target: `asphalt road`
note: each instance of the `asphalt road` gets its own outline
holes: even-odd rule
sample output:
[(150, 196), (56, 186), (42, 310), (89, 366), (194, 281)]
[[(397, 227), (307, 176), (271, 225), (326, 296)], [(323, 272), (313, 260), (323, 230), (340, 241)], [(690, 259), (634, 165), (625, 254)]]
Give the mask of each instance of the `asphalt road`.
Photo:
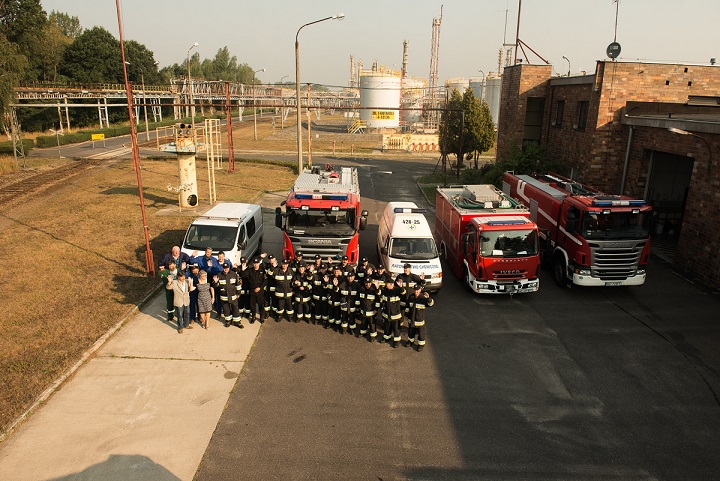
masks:
[[(716, 480), (720, 475), (720, 372), (718, 300), (673, 273), (669, 266), (653, 258), (646, 285), (640, 287), (592, 289), (556, 287), (547, 271), (542, 274), (540, 292), (514, 296), (479, 296), (466, 291), (448, 269), (435, 306), (429, 311), (428, 344), (423, 352), (374, 343), (309, 324), (265, 323), (197, 472), (196, 479), (470, 479), (505, 480)], [(410, 200), (426, 205), (412, 178), (435, 167), (435, 161), (395, 161), (358, 159), (363, 205), (370, 213), (368, 230), (361, 235), (361, 253), (376, 262), (374, 243), (378, 218), (387, 200)], [(279, 233), (267, 217), (266, 247), (278, 246)]]

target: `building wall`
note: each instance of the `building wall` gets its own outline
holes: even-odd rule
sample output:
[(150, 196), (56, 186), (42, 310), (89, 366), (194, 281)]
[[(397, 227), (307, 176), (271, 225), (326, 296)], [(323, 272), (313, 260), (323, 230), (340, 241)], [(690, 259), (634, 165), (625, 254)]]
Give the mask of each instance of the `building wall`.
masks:
[(583, 181), (609, 192), (614, 192), (620, 184), (622, 170), (616, 168), (624, 162), (626, 145), (617, 141), (623, 134), (624, 127), (620, 123), (622, 110), (628, 101), (662, 102), (685, 103), (690, 95), (711, 96), (720, 96), (720, 69), (716, 66), (700, 66), (676, 64), (656, 64), (652, 63), (599, 61), (597, 64), (596, 81), (597, 96), (593, 96), (590, 107), (591, 112), (595, 113), (595, 130), (590, 151), (586, 154), (581, 174)]
[[(720, 258), (717, 254), (718, 239), (720, 239), (720, 174), (715, 170), (717, 163), (708, 172), (708, 163), (711, 159), (708, 145), (696, 137), (671, 133), (664, 128), (642, 127), (634, 126), (631, 145), (625, 194), (642, 199), (649, 179), (651, 152), (665, 152), (693, 158), (695, 160), (680, 232), (675, 263), (678, 268), (708, 285), (720, 287)], [(718, 152), (720, 147), (720, 135), (702, 135), (709, 143), (714, 152)]]
[[(497, 158), (506, 158), (509, 154), (513, 145), (522, 146), (527, 102), (528, 97), (547, 97), (548, 89), (548, 81), (552, 72), (552, 65), (537, 65), (519, 64), (505, 68), (502, 79), (501, 94), (502, 98), (499, 110), (498, 133), (503, 132), (498, 136), (497, 149)], [(547, 120), (548, 111), (546, 102), (545, 115)]]
[[(689, 96), (720, 97), (720, 66), (599, 61), (593, 78), (589, 80), (565, 78), (551, 78), (551, 70), (545, 66), (517, 65), (504, 70), (498, 129), (497, 159), (507, 156), (513, 143), (521, 146), (527, 96), (546, 96), (546, 122), (541, 142), (547, 146), (549, 154), (567, 168), (574, 168), (578, 179), (603, 191), (614, 194), (620, 191), (629, 137), (630, 127), (621, 123), (628, 102), (627, 115), (638, 115), (633, 102), (652, 102), (672, 119), (673, 103), (685, 107)], [(653, 151), (693, 157), (695, 161), (685, 207), (675, 263), (684, 273), (720, 289), (720, 258), (715, 251), (720, 233), (720, 134), (703, 134), (715, 155), (709, 172), (710, 153), (707, 145), (696, 137), (673, 134), (660, 124), (656, 127), (635, 126), (630, 144), (628, 168), (623, 193), (638, 198), (644, 198), (649, 179), (649, 170)], [(575, 129), (578, 101), (589, 101), (587, 128), (583, 132)], [(556, 101), (566, 100), (562, 126), (550, 125), (555, 117)]]

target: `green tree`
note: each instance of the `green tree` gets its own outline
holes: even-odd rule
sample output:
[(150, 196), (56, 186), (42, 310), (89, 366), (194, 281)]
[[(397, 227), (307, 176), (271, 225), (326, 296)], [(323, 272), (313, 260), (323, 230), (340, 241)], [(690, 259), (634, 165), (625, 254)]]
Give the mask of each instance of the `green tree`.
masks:
[(64, 35), (59, 27), (53, 23), (48, 23), (45, 27), (40, 41), (42, 46), (40, 57), (42, 64), (42, 80), (56, 82), (58, 75), (58, 67), (63, 57), (65, 49), (72, 43), (72, 39)]
[(127, 66), (129, 79), (135, 86), (140, 85), (143, 77), (147, 86), (159, 83), (161, 78), (157, 68), (157, 63), (154, 58), (154, 53), (148, 49), (145, 45), (133, 40), (125, 40), (125, 51), (126, 61), (130, 64)]
[(0, 31), (9, 42), (16, 44), (19, 50), (27, 59), (24, 80), (39, 80), (42, 76), (42, 39), (45, 26), (47, 22), (47, 16), (41, 5), (39, 0), (0, 0)]
[(487, 164), (479, 169), (482, 176), (483, 183), (490, 183), (500, 187), (502, 180), (502, 176), (505, 171), (512, 171), (519, 175), (530, 175), (534, 173), (546, 173), (552, 171), (558, 171), (560, 167), (557, 161), (549, 157), (546, 146), (535, 143), (528, 143), (522, 149), (513, 144), (507, 157), (498, 158), (495, 163)]
[(461, 96), (458, 90), (453, 89), (446, 109), (442, 114), (439, 128), (441, 145), (445, 145), (448, 152), (454, 154), (459, 164), (462, 165), (464, 160), (470, 153), (474, 152), (475, 168), (478, 169), (478, 160), (479, 154), (488, 150), (493, 146), (495, 135), (491, 115), (487, 103), (478, 101), (472, 89), (468, 88)]
[(71, 16), (66, 13), (60, 12), (53, 10), (48, 17), (49, 23), (58, 27), (63, 35), (72, 41), (80, 35), (81, 35), (83, 30), (80, 23), (79, 18), (75, 16)]
[(97, 26), (91, 29), (86, 30), (71, 43), (65, 50), (59, 72), (72, 80), (81, 83), (100, 83), (113, 82), (120, 83), (124, 81), (119, 41), (108, 31), (102, 27)]
[(0, 114), (2, 114), (3, 125), (5, 125), (5, 114), (9, 108), (9, 104), (14, 100), (14, 87), (19, 85), (24, 76), (28, 61), (26, 57), (20, 53), (19, 48), (16, 44), (9, 41), (4, 34), (0, 33)]

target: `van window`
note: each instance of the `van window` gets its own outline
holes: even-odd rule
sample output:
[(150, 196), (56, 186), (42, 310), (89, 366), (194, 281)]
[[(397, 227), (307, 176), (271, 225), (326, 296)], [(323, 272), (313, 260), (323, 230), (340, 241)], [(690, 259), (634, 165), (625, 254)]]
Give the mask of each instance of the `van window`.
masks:
[(433, 238), (393, 238), (388, 256), (400, 259), (432, 259), (438, 256), (435, 242)]
[(247, 232), (248, 238), (252, 238), (254, 235), (256, 231), (255, 218), (251, 217), (247, 223)]
[(229, 251), (234, 249), (235, 245), (235, 238), (237, 231), (237, 227), (223, 226), (201, 225), (191, 225), (188, 230), (184, 244), (187, 249), (201, 251), (209, 247), (214, 250)]

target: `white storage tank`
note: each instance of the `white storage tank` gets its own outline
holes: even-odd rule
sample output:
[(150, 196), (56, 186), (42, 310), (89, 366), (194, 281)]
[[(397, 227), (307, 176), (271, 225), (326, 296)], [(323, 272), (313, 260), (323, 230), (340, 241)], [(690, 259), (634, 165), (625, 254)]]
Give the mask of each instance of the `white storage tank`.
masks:
[[(456, 89), (460, 94), (462, 96), (467, 88), (470, 86), (470, 82), (468, 78), (450, 78), (445, 82), (448, 87)], [(450, 91), (447, 95), (451, 95)]]
[(485, 84), (485, 99), (487, 102), (496, 128), (498, 122), (501, 92), (502, 79), (499, 76), (494, 78), (487, 78)]
[(403, 78), (403, 91), (402, 106), (407, 109), (415, 109), (413, 110), (405, 110), (401, 112), (401, 116), (406, 123), (411, 124), (422, 121), (423, 101), (426, 93), (426, 88), (427, 80), (410, 77)]
[(401, 77), (394, 72), (390, 73), (375, 71), (361, 72), (360, 81), (360, 119), (366, 122), (369, 128), (398, 128), (400, 120)]
[(469, 84), (470, 88), (472, 89), (474, 94), (476, 98), (480, 101), (484, 98), (484, 79), (480, 77), (471, 78)]

